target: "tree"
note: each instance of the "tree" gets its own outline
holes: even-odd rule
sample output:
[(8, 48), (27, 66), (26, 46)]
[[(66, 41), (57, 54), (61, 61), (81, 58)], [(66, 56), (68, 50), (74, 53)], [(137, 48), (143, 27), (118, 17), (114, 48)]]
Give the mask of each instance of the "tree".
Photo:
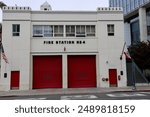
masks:
[(3, 9), (1, 8), (7, 5), (1, 1), (0, 2), (0, 8)]
[(148, 42), (139, 42), (136, 44), (130, 46), (129, 49), (130, 54), (132, 58), (139, 67), (140, 68), (144, 70), (146, 69), (150, 69), (150, 41), (146, 41)]

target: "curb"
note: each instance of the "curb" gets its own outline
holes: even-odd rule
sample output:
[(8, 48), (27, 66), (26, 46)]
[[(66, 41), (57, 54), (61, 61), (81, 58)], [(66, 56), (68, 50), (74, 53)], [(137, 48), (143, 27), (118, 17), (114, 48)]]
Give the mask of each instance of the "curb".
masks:
[(125, 89), (111, 89), (107, 88), (109, 89), (106, 88), (102, 89), (104, 88), (97, 89), (99, 88), (91, 89), (76, 89), (78, 90), (73, 89), (65, 90), (67, 89), (63, 90), (53, 90), (49, 89), (45, 90), (39, 90), (23, 91), (12, 91), (4, 92), (0, 92), (0, 97), (14, 97), (29, 96), (47, 95), (63, 95), (80, 94), (78, 93), (83, 94), (99, 93), (112, 93), (110, 92), (114, 93), (129, 92), (150, 92), (150, 87), (147, 88), (149, 89), (144, 89), (143, 86), (141, 90), (140, 88), (133, 89), (130, 87), (129, 87)]

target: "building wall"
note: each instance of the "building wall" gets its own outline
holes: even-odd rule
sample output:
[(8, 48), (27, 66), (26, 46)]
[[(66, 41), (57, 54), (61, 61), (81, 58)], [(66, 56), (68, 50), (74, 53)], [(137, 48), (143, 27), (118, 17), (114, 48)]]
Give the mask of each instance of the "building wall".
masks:
[[(2, 54), (1, 51), (2, 45), (1, 41), (2, 43), (2, 24), (0, 22), (0, 55)], [(1, 74), (1, 61), (0, 63), (0, 76)], [(0, 57), (0, 62), (1, 60), (1, 55)]]
[[(113, 9), (113, 10), (108, 8), (100, 9), (96, 11), (35, 11), (31, 11), (31, 9), (27, 7), (23, 8), (15, 7), (7, 9), (7, 7), (3, 11), (3, 43), (5, 50), (7, 56), (10, 64), (7, 64), (3, 61), (1, 61), (2, 67), (1, 71), (0, 86), (0, 90), (10, 90), (11, 71), (20, 71), (20, 85), (19, 90), (28, 90), (32, 89), (33, 79), (33, 56), (54, 55), (62, 55), (62, 64), (63, 71), (62, 76), (63, 84), (63, 88), (68, 88), (67, 74), (68, 70), (67, 65), (67, 55), (96, 55), (96, 71), (97, 87), (109, 87), (109, 81), (102, 81), (103, 78), (109, 78), (109, 72), (108, 74), (109, 69), (117, 69), (117, 75), (121, 76), (121, 80), (118, 80), (118, 87), (125, 87), (127, 82), (126, 79), (126, 70), (125, 57), (123, 54), (123, 58), (124, 59), (120, 60), (120, 55), (121, 55), (124, 43), (124, 36), (123, 15), (121, 9), (117, 8)], [(49, 38), (33, 37), (32, 31), (33, 29), (33, 25), (92, 25), (96, 26), (96, 37), (77, 37), (79, 38), (73, 37), (51, 37)], [(12, 24), (20, 24), (20, 37), (12, 37)], [(107, 24), (115, 24), (115, 36), (108, 36), (107, 28)], [(73, 41), (75, 44), (61, 44), (65, 41)], [(4, 73), (7, 73), (7, 77), (4, 79)], [(120, 75), (120, 71), (123, 71), (123, 75)], [(60, 41), (60, 43), (58, 44), (55, 43)], [(50, 41), (50, 44), (46, 43)]]
[[(134, 44), (140, 41), (145, 41), (149, 40), (149, 29), (150, 31), (149, 24), (149, 7), (150, 1), (148, 0), (110, 0), (110, 6), (114, 7), (119, 6), (119, 7), (123, 7), (124, 14), (125, 30), (125, 40), (127, 44), (127, 46), (131, 46), (129, 45)], [(140, 26), (136, 26), (136, 28), (133, 28), (134, 23), (135, 24)], [(118, 4), (122, 2), (124, 4)], [(138, 32), (137, 33), (137, 34), (134, 33)], [(116, 2), (119, 1), (121, 2)], [(138, 18), (138, 23), (137, 21)], [(131, 26), (128, 26), (129, 25)]]
[[(4, 13), (3, 16), (4, 16), (3, 21), (3, 41), (3, 47), (4, 45), (6, 55), (9, 61), (9, 64), (6, 64), (5, 61), (2, 61), (2, 66), (4, 69), (2, 68), (2, 73), (6, 73), (7, 73), (7, 78), (2, 78), (4, 77), (3, 74), (1, 74), (1, 85), (2, 90), (10, 89), (10, 76), (10, 71), (21, 71), (20, 74), (21, 80), (20, 78), (21, 86), (20, 84), (20, 89), (28, 89), (29, 80), (29, 76), (30, 70), (29, 72), (30, 66), (30, 32), (31, 34), (30, 25), (31, 21), (27, 21), (30, 19), (30, 14), (29, 12), (27, 13), (22, 12), (18, 13), (14, 14), (16, 15), (12, 15), (12, 13)], [(12, 24), (20, 24), (21, 29), (19, 37), (13, 37), (12, 34)], [(13, 16), (17, 16), (16, 18)], [(7, 72), (8, 70), (9, 72)]]
[(136, 9), (137, 9), (143, 5), (147, 4), (149, 1), (150, 0), (109, 0), (109, 6), (112, 7), (123, 7), (124, 13), (125, 14), (127, 14), (135, 10)]

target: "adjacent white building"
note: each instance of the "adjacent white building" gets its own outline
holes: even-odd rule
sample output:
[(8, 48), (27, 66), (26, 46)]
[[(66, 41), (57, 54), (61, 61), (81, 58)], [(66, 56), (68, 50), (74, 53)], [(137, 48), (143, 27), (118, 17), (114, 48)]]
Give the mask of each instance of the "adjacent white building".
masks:
[[(95, 11), (53, 11), (50, 5), (46, 2), (41, 6), (41, 10), (37, 11), (33, 11), (28, 7), (13, 7), (7, 6), (3, 8), (3, 23), (2, 39), (4, 50), (9, 62), (8, 65), (3, 59), (1, 62), (1, 67), (0, 90), (5, 91), (13, 89), (23, 90), (27, 90), (49, 88), (72, 88), (95, 87), (124, 87), (127, 85), (125, 56), (122, 53), (124, 44), (124, 31), (123, 12), (121, 8), (99, 8)], [(120, 59), (121, 54), (123, 59)]]

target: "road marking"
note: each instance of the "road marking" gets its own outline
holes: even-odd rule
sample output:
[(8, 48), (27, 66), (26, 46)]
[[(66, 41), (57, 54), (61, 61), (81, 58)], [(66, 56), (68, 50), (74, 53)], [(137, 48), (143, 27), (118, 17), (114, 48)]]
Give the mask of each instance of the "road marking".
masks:
[(141, 92), (139, 93), (150, 94), (150, 92)]
[(94, 99), (99, 98), (97, 96), (93, 95), (70, 95), (68, 96), (61, 96), (61, 100), (74, 100), (87, 99)]
[(107, 96), (112, 97), (131, 97), (142, 96), (146, 96), (146, 95), (138, 93), (126, 94), (128, 93), (118, 93), (116, 94), (106, 94)]
[(13, 99), (16, 100), (46, 100), (48, 98), (22, 98), (24, 99), (21, 98), (19, 99)]

